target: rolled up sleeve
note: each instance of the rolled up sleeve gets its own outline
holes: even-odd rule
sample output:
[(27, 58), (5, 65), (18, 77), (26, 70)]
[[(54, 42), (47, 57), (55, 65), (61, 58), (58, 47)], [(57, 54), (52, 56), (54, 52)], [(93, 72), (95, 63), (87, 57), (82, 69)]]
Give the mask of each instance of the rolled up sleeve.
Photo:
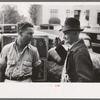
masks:
[(39, 66), (42, 62), (41, 62), (39, 54), (37, 48), (34, 53), (33, 62), (34, 62), (33, 65), (35, 67)]

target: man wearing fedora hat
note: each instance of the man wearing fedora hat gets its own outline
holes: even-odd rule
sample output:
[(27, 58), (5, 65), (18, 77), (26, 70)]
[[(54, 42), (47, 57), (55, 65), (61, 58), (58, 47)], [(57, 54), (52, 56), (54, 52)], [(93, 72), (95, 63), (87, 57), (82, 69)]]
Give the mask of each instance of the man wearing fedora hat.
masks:
[(82, 31), (84, 30), (80, 28), (80, 21), (78, 19), (74, 18), (70, 17), (72, 18), (66, 18), (64, 26), (62, 30), (64, 34), (64, 37), (65, 41), (71, 45), (71, 47), (70, 47), (66, 58), (65, 61), (64, 67), (62, 73), (61, 82), (69, 81), (72, 82), (92, 82), (94, 81), (94, 77), (93, 66), (92, 62), (90, 58), (90, 56), (88, 52), (87, 48), (82, 39), (80, 41), (79, 38), (80, 31)]

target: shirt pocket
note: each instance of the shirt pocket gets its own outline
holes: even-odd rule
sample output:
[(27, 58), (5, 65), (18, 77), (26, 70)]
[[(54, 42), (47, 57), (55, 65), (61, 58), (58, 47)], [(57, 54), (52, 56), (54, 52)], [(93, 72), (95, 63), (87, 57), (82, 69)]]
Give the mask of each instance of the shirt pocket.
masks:
[(12, 73), (15, 66), (16, 62), (14, 60), (10, 59), (7, 61), (7, 62), (6, 74), (10, 75), (9, 74), (11, 71)]
[(23, 72), (26, 73), (32, 73), (32, 62), (27, 61), (23, 61), (22, 66)]
[(22, 65), (23, 63), (23, 65), (28, 67), (32, 67), (32, 62), (27, 61), (23, 61)]

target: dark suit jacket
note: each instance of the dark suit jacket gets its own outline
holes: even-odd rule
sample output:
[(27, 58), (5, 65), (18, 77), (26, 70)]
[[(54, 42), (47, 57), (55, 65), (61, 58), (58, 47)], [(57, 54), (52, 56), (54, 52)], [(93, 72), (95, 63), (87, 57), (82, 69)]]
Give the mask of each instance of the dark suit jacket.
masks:
[(94, 74), (92, 60), (91, 62), (90, 56), (88, 52), (87, 48), (84, 43), (83, 40), (81, 40), (79, 41), (72, 46), (72, 47), (68, 53), (67, 63), (66, 66), (66, 70), (70, 78), (71, 82), (93, 82), (94, 80)]

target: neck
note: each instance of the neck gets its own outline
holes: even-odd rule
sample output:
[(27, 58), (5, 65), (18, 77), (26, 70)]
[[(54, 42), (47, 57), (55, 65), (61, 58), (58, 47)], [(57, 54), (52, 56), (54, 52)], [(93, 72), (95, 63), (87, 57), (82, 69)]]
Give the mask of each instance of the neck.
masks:
[(74, 40), (71, 44), (72, 46), (74, 44), (78, 41), (80, 40), (78, 38)]
[(21, 52), (24, 48), (26, 45), (24, 45), (20, 38), (17, 38), (17, 47), (19, 52)]

